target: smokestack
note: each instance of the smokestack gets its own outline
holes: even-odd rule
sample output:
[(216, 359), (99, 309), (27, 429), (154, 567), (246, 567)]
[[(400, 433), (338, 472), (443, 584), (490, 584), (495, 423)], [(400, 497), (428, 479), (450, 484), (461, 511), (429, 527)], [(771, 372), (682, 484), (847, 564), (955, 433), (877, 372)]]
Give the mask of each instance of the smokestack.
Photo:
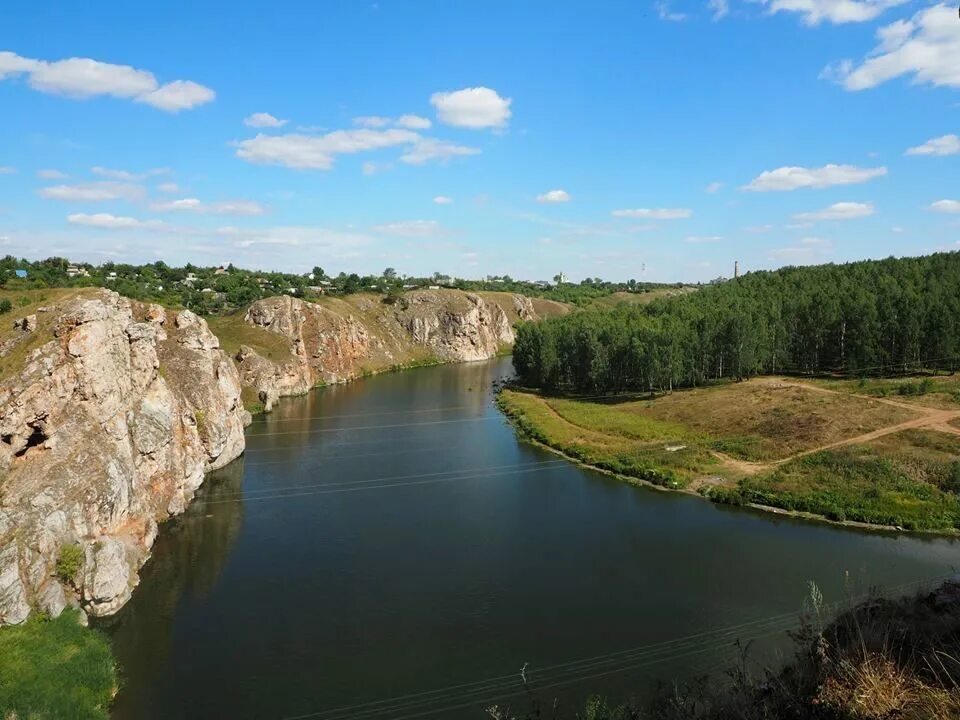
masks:
[(735, 279), (739, 277), (739, 262), (735, 260), (734, 271), (734, 277)]

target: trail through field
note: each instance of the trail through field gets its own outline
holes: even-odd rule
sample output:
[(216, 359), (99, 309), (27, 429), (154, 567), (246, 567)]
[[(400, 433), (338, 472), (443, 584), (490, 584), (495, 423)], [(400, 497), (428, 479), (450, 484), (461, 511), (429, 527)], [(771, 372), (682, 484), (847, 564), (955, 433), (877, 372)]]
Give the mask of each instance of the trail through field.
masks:
[[(855, 397), (909, 410), (921, 415), (910, 420), (888, 426), (866, 433), (805, 450), (767, 465), (769, 467), (786, 463), (792, 460), (822, 451), (853, 444), (862, 444), (892, 434), (911, 429), (928, 429), (960, 436), (960, 428), (949, 424), (960, 417), (960, 411), (942, 410), (884, 398), (843, 392), (784, 378), (763, 380), (767, 384), (780, 387), (789, 386), (827, 394)], [(751, 474), (764, 467), (761, 463), (745, 463), (755, 467)]]

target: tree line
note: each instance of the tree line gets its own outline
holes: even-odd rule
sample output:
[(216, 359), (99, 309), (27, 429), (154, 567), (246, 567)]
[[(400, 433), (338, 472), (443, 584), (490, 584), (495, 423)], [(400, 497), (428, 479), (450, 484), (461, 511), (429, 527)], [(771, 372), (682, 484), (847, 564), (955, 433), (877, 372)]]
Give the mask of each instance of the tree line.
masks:
[(684, 295), (655, 301), (645, 306), (622, 306), (609, 310), (588, 310), (545, 321), (520, 325), (514, 349), (514, 366), (522, 383), (543, 389), (582, 392), (652, 391), (699, 384), (719, 378), (742, 379), (761, 374), (796, 373), (893, 374), (923, 367), (954, 369), (960, 355), (960, 253), (940, 253), (929, 256), (755, 272)]

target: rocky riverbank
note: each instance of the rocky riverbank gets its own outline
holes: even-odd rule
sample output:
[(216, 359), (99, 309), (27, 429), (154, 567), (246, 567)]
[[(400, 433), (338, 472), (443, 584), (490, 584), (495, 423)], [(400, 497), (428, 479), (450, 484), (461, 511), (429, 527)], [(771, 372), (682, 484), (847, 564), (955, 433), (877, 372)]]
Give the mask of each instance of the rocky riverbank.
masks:
[(288, 296), (255, 302), (243, 316), (207, 321), (186, 310), (178, 312), (134, 302), (106, 290), (88, 290), (61, 297), (43, 307), (23, 307), (0, 337), (0, 356), (4, 363), (0, 377), (0, 624), (19, 624), (37, 610), (56, 616), (67, 606), (80, 606), (88, 615), (112, 615), (129, 600), (162, 521), (185, 510), (207, 473), (236, 459), (244, 451), (244, 427), (251, 417), (243, 404), (269, 411), (278, 398), (390, 368), (430, 362), (452, 362), (488, 359), (513, 343), (515, 322), (566, 311), (564, 306), (505, 293), (467, 293), (455, 291), (415, 291), (386, 304), (379, 297), (362, 295), (313, 303)]

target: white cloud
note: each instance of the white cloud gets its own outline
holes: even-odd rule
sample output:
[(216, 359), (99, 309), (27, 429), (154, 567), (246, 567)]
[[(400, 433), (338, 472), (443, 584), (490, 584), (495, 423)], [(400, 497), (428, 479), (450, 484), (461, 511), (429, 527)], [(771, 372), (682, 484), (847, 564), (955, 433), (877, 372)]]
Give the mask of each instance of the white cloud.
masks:
[(243, 120), (244, 124), (250, 127), (259, 128), (278, 128), (288, 123), (288, 120), (279, 119), (268, 113), (262, 112), (258, 112), (250, 115)]
[(233, 239), (235, 246), (242, 248), (250, 248), (258, 245), (308, 248), (313, 252), (336, 258), (348, 258), (357, 257), (357, 248), (373, 243), (373, 238), (367, 235), (340, 231), (321, 227), (299, 226), (282, 226), (262, 229), (244, 229), (233, 227), (223, 227), (216, 230), (216, 236)]
[(180, 192), (180, 188), (177, 183), (173, 182), (166, 182), (158, 185), (156, 189), (160, 192), (168, 194), (174, 194)]
[(824, 188), (832, 186), (861, 183), (887, 174), (887, 167), (864, 168), (848, 165), (829, 164), (819, 168), (810, 168), (786, 166), (763, 172), (741, 189), (753, 191), (790, 191), (803, 188)]
[(753, 234), (760, 234), (768, 232), (772, 230), (774, 226), (771, 224), (762, 224), (764, 225), (749, 226), (745, 227), (743, 231)]
[(729, 5), (728, 0), (708, 0), (708, 6), (712, 13), (712, 20), (717, 21), (729, 14)]
[(437, 92), (431, 96), (430, 101), (437, 111), (438, 119), (443, 123), (454, 126), (474, 129), (491, 128), (501, 128), (505, 126), (512, 114), (510, 107), (513, 99), (501, 97), (495, 90), (485, 87), (474, 87), (451, 92)]
[(946, 213), (960, 213), (960, 201), (947, 199), (942, 199), (931, 204), (928, 209), (932, 211)]
[(710, 244), (720, 242), (724, 237), (715, 235), (713, 236), (689, 236), (685, 239), (687, 243), (696, 244)]
[(178, 80), (161, 86), (151, 72), (124, 65), (106, 63), (87, 58), (72, 58), (51, 62), (22, 57), (10, 52), (0, 52), (0, 80), (26, 74), (30, 86), (39, 91), (79, 99), (106, 96), (143, 102), (169, 112), (174, 112), (195, 107), (213, 100), (216, 94), (210, 89), (191, 81)]
[(0, 166), (0, 175), (14, 174), (17, 172), (15, 168), (8, 166)]
[(191, 81), (182, 81), (178, 80), (164, 85), (151, 92), (136, 98), (137, 102), (145, 103), (162, 110), (174, 113), (211, 102), (215, 97), (214, 91), (206, 87)]
[(43, 198), (67, 201), (97, 201), (120, 200), (135, 201), (143, 198), (144, 192), (141, 186), (129, 183), (109, 181), (104, 181), (67, 185), (59, 185), (42, 188), (39, 192)]
[(420, 165), (435, 159), (444, 163), (457, 156), (466, 156), (479, 154), (481, 151), (477, 148), (459, 145), (448, 141), (431, 138), (421, 138), (407, 151), (400, 156), (401, 161), (408, 164)]
[(612, 215), (616, 217), (641, 218), (661, 220), (682, 219), (692, 216), (692, 210), (684, 208), (657, 208), (653, 209), (645, 208), (639, 208), (637, 209), (621, 209), (612, 211)]
[(943, 156), (952, 155), (960, 153), (960, 136), (953, 134), (949, 134), (940, 137), (931, 139), (921, 145), (910, 148), (906, 151), (905, 155), (928, 155)]
[(777, 263), (784, 263), (790, 265), (807, 265), (825, 261), (833, 250), (829, 241), (819, 238), (802, 238), (798, 245), (768, 250), (768, 259)]
[(894, 233), (903, 233), (905, 229), (901, 226), (894, 226), (889, 230)]
[(843, 220), (860, 218), (873, 215), (875, 211), (874, 206), (870, 203), (846, 202), (838, 202), (818, 211), (794, 214), (793, 219), (803, 222), (811, 222), (829, 220)]
[(353, 119), (353, 123), (361, 127), (372, 128), (381, 128), (389, 126), (391, 122), (390, 118), (379, 116), (360, 116)]
[(151, 204), (151, 209), (158, 212), (189, 212), (197, 214), (258, 216), (265, 214), (266, 208), (258, 202), (245, 200), (236, 200), (207, 203), (193, 197)]
[(670, 9), (669, 2), (656, 2), (655, 7), (658, 13), (658, 17), (662, 20), (673, 22), (681, 22), (688, 19), (688, 15), (684, 13), (674, 12)]
[(415, 130), (420, 130), (429, 129), (432, 125), (431, 121), (427, 118), (411, 114), (403, 114), (396, 121), (396, 125), (400, 127)]
[(392, 163), (378, 163), (370, 161), (367, 161), (362, 164), (361, 169), (363, 175), (367, 176), (371, 176), (385, 172), (393, 168)]
[(436, 204), (444, 205), (453, 203), (453, 199), (447, 196), (440, 195), (433, 198), (433, 202)]
[(64, 179), (68, 177), (65, 173), (55, 169), (42, 169), (37, 171), (36, 175), (40, 178), (50, 180)]
[(236, 156), (253, 163), (280, 165), (297, 169), (316, 169), (329, 170), (333, 165), (334, 157), (339, 154), (348, 154), (400, 145), (412, 145), (422, 138), (416, 133), (403, 129), (374, 130), (369, 128), (334, 131), (320, 136), (293, 134), (270, 136), (259, 134), (255, 137), (237, 143)]
[(840, 83), (849, 91), (867, 90), (899, 76), (912, 76), (914, 83), (941, 86), (960, 87), (960, 34), (957, 30), (957, 7), (940, 3), (921, 10), (908, 20), (899, 20), (877, 30), (878, 44), (857, 67), (852, 60), (842, 60), (824, 69), (822, 76)]
[(705, 192), (712, 194), (718, 192), (723, 186), (723, 182), (712, 182), (705, 188)]
[(158, 229), (165, 226), (161, 221), (142, 221), (131, 217), (117, 216), (106, 213), (89, 214), (80, 213), (68, 215), (67, 219), (70, 224), (107, 229), (126, 229), (139, 228)]
[(435, 237), (446, 233), (440, 222), (429, 220), (411, 220), (377, 225), (372, 228), (373, 231), (382, 234), (404, 237), (414, 237), (418, 238), (431, 237)]
[(107, 168), (99, 166), (95, 166), (91, 168), (91, 173), (103, 177), (115, 180), (128, 181), (138, 181), (150, 176), (168, 174), (169, 170), (165, 168), (155, 168), (142, 173), (135, 173), (124, 170)]
[(561, 189), (556, 189), (544, 193), (537, 196), (536, 201), (540, 203), (552, 204), (557, 203), (565, 203), (571, 200), (570, 194)]
[(837, 24), (864, 22), (874, 19), (888, 8), (903, 4), (908, 0), (769, 0), (768, 4), (770, 13), (785, 12), (794, 12), (802, 14), (804, 25), (815, 26), (824, 21)]

